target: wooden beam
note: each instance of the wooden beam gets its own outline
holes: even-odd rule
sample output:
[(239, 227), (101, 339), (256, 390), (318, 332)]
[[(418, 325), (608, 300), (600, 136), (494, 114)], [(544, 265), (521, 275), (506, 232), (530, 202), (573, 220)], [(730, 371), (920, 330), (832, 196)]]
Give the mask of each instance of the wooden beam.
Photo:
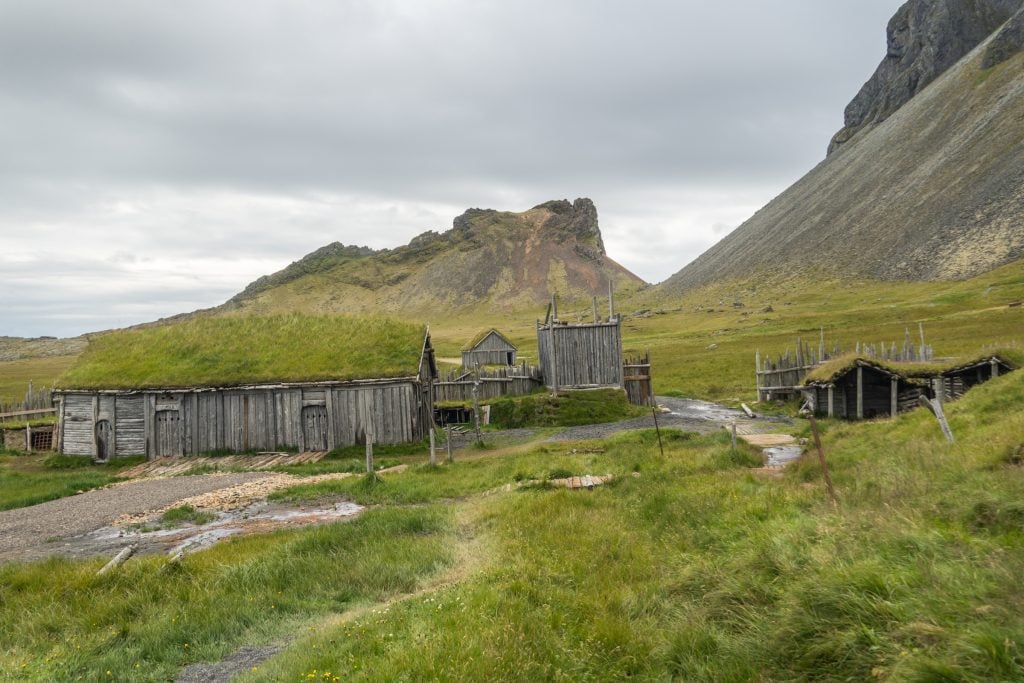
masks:
[(894, 419), (898, 416), (898, 378), (894, 376), (891, 379), (890, 402), (890, 417)]
[(827, 388), (827, 413), (829, 418), (834, 417), (835, 413), (834, 406), (834, 391), (835, 387), (833, 384), (829, 384)]
[(863, 419), (864, 415), (863, 376), (863, 366), (859, 365), (858, 364), (856, 376), (857, 380), (857, 385), (856, 389), (857, 393), (856, 398), (856, 415), (857, 419)]

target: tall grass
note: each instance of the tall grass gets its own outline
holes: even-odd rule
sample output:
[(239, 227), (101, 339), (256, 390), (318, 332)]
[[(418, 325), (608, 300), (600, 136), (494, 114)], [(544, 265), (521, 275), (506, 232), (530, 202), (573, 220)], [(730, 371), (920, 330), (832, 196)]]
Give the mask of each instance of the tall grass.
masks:
[(852, 425), (829, 424), (825, 440), (842, 503), (837, 510), (828, 503), (811, 463), (780, 477), (755, 476), (725, 455), (730, 449), (722, 436), (672, 439), (661, 459), (646, 435), (616, 437), (602, 456), (633, 464), (640, 473), (591, 492), (530, 489), (492, 498), (471, 533), (489, 535), (494, 553), (481, 574), (449, 589), (398, 605), (383, 614), (306, 638), (246, 680), (287, 680), (327, 671), (343, 680), (929, 680), (1024, 680), (1024, 592), (1019, 579), (1024, 560), (1024, 474), (1016, 454), (1024, 433), (1024, 377), (1010, 375), (974, 391), (949, 411), (960, 445), (947, 446), (931, 416), (921, 412), (892, 421)]
[(191, 662), (219, 659), (241, 644), (294, 635), (297, 625), (323, 614), (414, 590), (420, 580), (451, 564), (449, 514), (438, 508), (371, 510), (353, 521), (305, 530), (232, 540), (169, 567), (161, 556), (135, 559), (103, 577), (94, 576), (103, 559), (86, 562), (54, 559), (43, 563), (0, 566), (0, 631), (5, 634), (0, 657), (0, 669), (14, 681), (90, 680), (147, 681), (172, 679), (177, 669)]

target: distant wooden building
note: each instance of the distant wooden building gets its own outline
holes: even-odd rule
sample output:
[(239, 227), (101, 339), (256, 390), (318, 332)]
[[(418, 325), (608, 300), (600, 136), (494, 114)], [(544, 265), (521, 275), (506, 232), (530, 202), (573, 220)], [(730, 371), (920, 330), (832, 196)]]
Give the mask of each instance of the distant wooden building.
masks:
[[(59, 420), (55, 446), (62, 454), (90, 456), (101, 462), (112, 457), (144, 454), (150, 457), (199, 454), (214, 451), (282, 450), (317, 451), (363, 443), (371, 436), (374, 443), (391, 444), (420, 441), (433, 423), (433, 385), (437, 371), (429, 335), (422, 331), (419, 358), (406, 359), (402, 372), (383, 372), (378, 378), (292, 382), (262, 382), (238, 386), (201, 386), (134, 389), (121, 388), (80, 390), (68, 387), (55, 391)], [(338, 343), (338, 354), (345, 354), (345, 343)]]
[(906, 372), (896, 364), (890, 364), (859, 358), (839, 365), (833, 369), (815, 369), (808, 375), (804, 385), (799, 388), (805, 401), (818, 414), (851, 419), (861, 419), (894, 415), (918, 407), (920, 397), (934, 398), (942, 402), (959, 399), (972, 387), (1014, 370), (1016, 366), (1000, 356), (988, 356), (944, 369), (921, 370), (921, 366), (910, 365)]
[(545, 384), (549, 388), (556, 390), (623, 386), (623, 357), (620, 318), (614, 317), (609, 321), (580, 324), (569, 324), (553, 319), (537, 323), (537, 333), (539, 356)]
[(466, 368), (472, 368), (477, 365), (483, 366), (492, 365), (513, 366), (517, 364), (517, 347), (510, 342), (507, 338), (495, 329), (491, 328), (480, 333), (462, 350), (462, 366)]
[(919, 397), (928, 395), (927, 382), (909, 379), (889, 369), (862, 359), (858, 359), (851, 364), (836, 371), (830, 376), (809, 381), (801, 388), (801, 392), (810, 409), (818, 414), (849, 419), (861, 419), (895, 415), (918, 405)]

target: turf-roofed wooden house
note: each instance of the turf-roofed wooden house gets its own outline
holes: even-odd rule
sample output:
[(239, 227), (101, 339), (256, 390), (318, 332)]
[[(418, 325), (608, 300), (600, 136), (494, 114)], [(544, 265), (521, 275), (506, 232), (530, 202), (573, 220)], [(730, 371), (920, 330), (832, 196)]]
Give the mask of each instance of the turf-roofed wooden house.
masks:
[(468, 368), (490, 365), (513, 366), (517, 364), (517, 347), (513, 344), (502, 334), (495, 329), (491, 328), (478, 333), (473, 339), (461, 352), (463, 367)]
[(419, 441), (427, 434), (433, 418), (433, 384), (437, 371), (427, 328), (389, 320), (340, 317), (279, 316), (273, 317), (202, 318), (184, 323), (111, 333), (94, 338), (78, 364), (61, 378), (56, 396), (59, 417), (57, 443), (59, 452), (105, 460), (111, 457), (144, 454), (148, 456), (189, 455), (215, 451), (324, 450), (367, 442), (391, 444)]

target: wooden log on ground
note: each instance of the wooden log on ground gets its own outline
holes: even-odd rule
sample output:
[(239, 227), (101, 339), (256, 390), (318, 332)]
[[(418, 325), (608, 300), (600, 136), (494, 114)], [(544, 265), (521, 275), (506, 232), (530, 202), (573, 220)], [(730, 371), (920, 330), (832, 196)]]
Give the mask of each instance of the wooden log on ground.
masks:
[(125, 547), (98, 571), (96, 576), (100, 576), (119, 566), (129, 559), (135, 551), (136, 547), (135, 543)]

